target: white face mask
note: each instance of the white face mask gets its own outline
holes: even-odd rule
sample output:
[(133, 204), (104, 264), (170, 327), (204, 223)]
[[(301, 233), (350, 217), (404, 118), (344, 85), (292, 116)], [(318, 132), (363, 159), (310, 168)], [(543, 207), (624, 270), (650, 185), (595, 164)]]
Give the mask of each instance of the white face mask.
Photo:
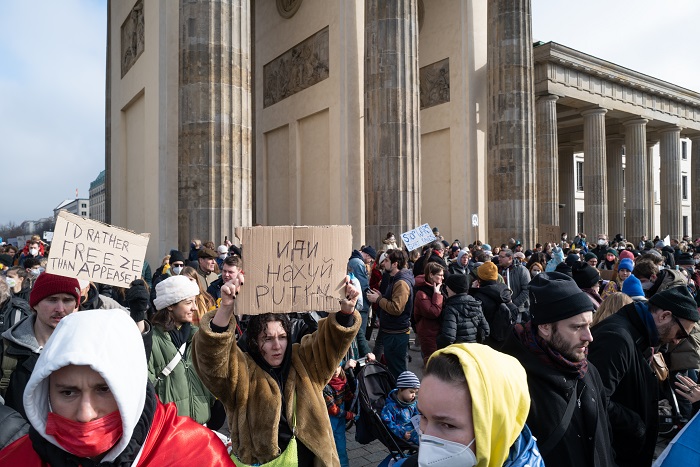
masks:
[(602, 246), (606, 245), (607, 241), (603, 239), (599, 239), (597, 243), (598, 243), (598, 245)]
[(219, 258), (223, 260), (227, 258), (228, 254), (224, 253), (225, 254), (221, 254), (220, 253)]
[(15, 279), (10, 277), (6, 277), (5, 280), (9, 288), (14, 288), (16, 285), (16, 281)]
[(418, 456), (418, 465), (421, 467), (473, 467), (478, 463), (475, 454), (469, 447), (474, 443), (475, 438), (466, 446), (462, 444), (423, 434), (420, 438), (420, 446)]
[(37, 256), (39, 252), (39, 250), (35, 248), (31, 248), (29, 251), (30, 255), (35, 256)]
[(176, 275), (180, 275), (181, 272), (183, 268), (182, 266), (175, 266), (177, 267), (172, 267), (173, 273)]
[(38, 269), (32, 269), (28, 272), (34, 276), (37, 277), (41, 274), (42, 270), (41, 268), (36, 268)]

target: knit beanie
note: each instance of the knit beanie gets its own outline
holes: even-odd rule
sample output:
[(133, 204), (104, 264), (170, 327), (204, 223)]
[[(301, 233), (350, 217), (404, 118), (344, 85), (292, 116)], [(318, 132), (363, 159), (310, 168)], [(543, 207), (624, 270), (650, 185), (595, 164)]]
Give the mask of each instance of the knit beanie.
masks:
[(591, 252), (587, 252), (584, 257), (584, 261), (587, 262), (593, 259), (596, 259), (597, 261), (597, 256), (593, 253)]
[(368, 245), (361, 249), (361, 251), (368, 255), (373, 259), (375, 259), (377, 255), (377, 253), (375, 249), (372, 246)]
[(674, 316), (696, 322), (700, 321), (700, 315), (696, 301), (692, 297), (686, 286), (680, 286), (671, 288), (655, 294), (649, 299), (650, 303), (662, 309), (671, 311)]
[(186, 261), (184, 255), (178, 250), (171, 250), (170, 254), (169, 263), (171, 265), (176, 262), (181, 262), (184, 264)]
[(476, 272), (479, 279), (489, 281), (496, 281), (498, 277), (498, 269), (496, 265), (492, 262), (486, 262), (477, 268)]
[(616, 249), (612, 248), (608, 248), (606, 251), (606, 254), (612, 254), (616, 257), (618, 257), (618, 251)]
[(530, 309), (532, 324), (537, 325), (551, 323), (563, 320), (582, 313), (594, 310), (592, 302), (586, 293), (581, 290), (573, 279), (566, 275), (556, 272), (544, 272), (535, 276), (529, 283)]
[(634, 264), (632, 260), (628, 258), (623, 258), (618, 264), (618, 271), (622, 269), (626, 269), (627, 270), (632, 271), (634, 267)]
[(634, 253), (631, 251), (625, 249), (619, 252), (619, 258), (622, 259), (628, 259), (633, 260), (634, 258)]
[(590, 288), (597, 284), (600, 279), (600, 272), (594, 267), (585, 262), (574, 263), (572, 267), (572, 276), (579, 288)]
[(623, 282), (621, 291), (627, 295), (631, 298), (635, 299), (646, 298), (640, 281), (635, 275), (631, 275)]
[(573, 277), (572, 273), (572, 269), (569, 265), (564, 262), (561, 263), (560, 263), (556, 266), (555, 271), (559, 273), (564, 274), (570, 277)]
[(74, 278), (56, 275), (45, 272), (43, 272), (37, 278), (30, 293), (29, 305), (33, 308), (45, 298), (56, 294), (63, 293), (71, 295), (75, 298), (76, 304), (80, 304), (80, 286), (78, 280)]
[(199, 295), (199, 288), (198, 284), (187, 277), (182, 275), (178, 275), (169, 277), (163, 280), (156, 285), (156, 296), (154, 303), (156, 310), (162, 310), (168, 306), (173, 305), (187, 298)]
[(410, 371), (403, 371), (399, 376), (396, 383), (396, 387), (402, 389), (409, 388), (416, 389), (420, 389), (420, 381), (414, 373)]
[[(469, 288), (469, 281), (467, 275), (463, 274), (451, 274), (445, 281), (446, 286), (450, 289), (456, 294), (460, 294), (468, 292)], [(480, 268), (484, 266), (482, 265)]]
[(570, 253), (566, 258), (564, 262), (570, 267), (573, 267), (574, 264), (580, 262), (580, 257), (579, 255), (575, 253)]
[(692, 255), (688, 253), (681, 253), (676, 260), (676, 264), (680, 266), (681, 265), (691, 265), (691, 266), (695, 264)]

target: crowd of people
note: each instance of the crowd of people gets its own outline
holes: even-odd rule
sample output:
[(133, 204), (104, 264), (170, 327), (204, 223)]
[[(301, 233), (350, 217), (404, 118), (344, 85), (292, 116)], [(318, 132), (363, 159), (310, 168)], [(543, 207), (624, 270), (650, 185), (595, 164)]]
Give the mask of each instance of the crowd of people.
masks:
[[(627, 241), (621, 233), (610, 239), (602, 233), (591, 246), (583, 233), (527, 248), (514, 238), (502, 245), (449, 243), (434, 229), (435, 241), (409, 253), (397, 245), (395, 234), (388, 232), (380, 250), (367, 244), (349, 254), (345, 289), (337, 309), (308, 314), (234, 314), (236, 296), (245, 285), (243, 250), (229, 242), (217, 246), (194, 238), (187, 253), (172, 249), (153, 273), (145, 262), (142, 278), (124, 289), (51, 274), (44, 270), (51, 247), (34, 237), (21, 249), (5, 244), (0, 250), (0, 332), (3, 336), (0, 357), (0, 465), (183, 465), (196, 461), (209, 465), (349, 465), (345, 444), (345, 424), (359, 417), (352, 407), (359, 359), (384, 364), (396, 384), (380, 414), (388, 430), (417, 449), (417, 454), (400, 460), (401, 465), (484, 465), (649, 466), (661, 429), (659, 414), (670, 407), (676, 420), (690, 420), (700, 403), (697, 381), (700, 364), (700, 332), (698, 307), (700, 238)], [(423, 381), (407, 369), (412, 332), (422, 357)]]

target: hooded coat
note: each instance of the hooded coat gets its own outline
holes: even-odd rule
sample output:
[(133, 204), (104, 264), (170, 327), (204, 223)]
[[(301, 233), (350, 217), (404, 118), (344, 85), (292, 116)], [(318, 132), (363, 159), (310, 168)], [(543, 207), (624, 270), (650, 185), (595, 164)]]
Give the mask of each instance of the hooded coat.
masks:
[(415, 289), (414, 310), (413, 312), (419, 343), (426, 362), (428, 357), (437, 349), (436, 339), (442, 328), (442, 312), (444, 297), (441, 293), (434, 293), (434, 287), (430, 284), (426, 283), (424, 274), (415, 278)]
[(29, 435), (21, 438), (0, 452), (0, 465), (20, 465), (24, 467), (94, 465), (93, 460), (80, 458), (64, 450), (53, 436), (46, 433), (47, 418), (49, 411), (49, 377), (54, 371), (69, 365), (88, 365), (102, 376), (113, 394), (121, 416), (123, 436), (106, 453), (101, 461), (107, 465), (128, 465), (141, 466), (152, 465), (189, 466), (193, 465), (224, 466), (233, 465), (224, 445), (214, 433), (186, 417), (177, 417), (175, 405), (164, 406), (156, 400), (153, 388), (148, 382), (146, 357), (141, 336), (133, 321), (126, 314), (110, 310), (91, 310), (69, 315), (62, 319), (44, 348), (24, 393), (24, 405), (31, 427)]
[(18, 361), (10, 377), (8, 386), (4, 396), (6, 405), (14, 409), (26, 418), (22, 401), (25, 388), (29, 380), (42, 348), (37, 341), (34, 332), (34, 325), (36, 318), (36, 313), (32, 313), (29, 317), (19, 322), (3, 333), (2, 352), (0, 356), (0, 362), (8, 355)]
[(245, 353), (237, 346), (234, 332), (236, 324), (234, 315), (225, 332), (213, 332), (210, 323), (216, 312), (209, 312), (202, 318), (200, 328), (193, 338), (193, 363), (203, 382), (223, 404), (226, 411), (234, 452), (241, 461), (248, 464), (269, 462), (279, 455), (279, 429), (281, 414), (284, 406), (286, 420), (292, 420), (293, 404), (282, 401), (293, 401), (296, 393), (296, 438), (315, 455), (314, 466), (338, 466), (339, 462), (323, 392), (324, 388), (347, 351), (361, 324), (360, 312), (355, 311), (351, 318), (355, 320), (349, 328), (340, 324), (334, 312), (318, 322), (318, 331), (304, 337), (300, 344), (293, 344), (284, 359), (290, 359), (287, 377), (280, 384), (264, 369), (259, 365), (251, 354)]

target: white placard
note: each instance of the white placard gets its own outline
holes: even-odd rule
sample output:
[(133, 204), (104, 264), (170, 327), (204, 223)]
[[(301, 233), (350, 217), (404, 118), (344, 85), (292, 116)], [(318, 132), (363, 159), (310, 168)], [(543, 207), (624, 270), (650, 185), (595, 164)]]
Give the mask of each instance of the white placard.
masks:
[(479, 224), (478, 216), (475, 212), (475, 214), (472, 214), (472, 225), (473, 227), (477, 227)]
[(426, 223), (416, 228), (401, 234), (401, 239), (409, 252), (435, 240), (436, 236), (434, 235), (430, 226)]

